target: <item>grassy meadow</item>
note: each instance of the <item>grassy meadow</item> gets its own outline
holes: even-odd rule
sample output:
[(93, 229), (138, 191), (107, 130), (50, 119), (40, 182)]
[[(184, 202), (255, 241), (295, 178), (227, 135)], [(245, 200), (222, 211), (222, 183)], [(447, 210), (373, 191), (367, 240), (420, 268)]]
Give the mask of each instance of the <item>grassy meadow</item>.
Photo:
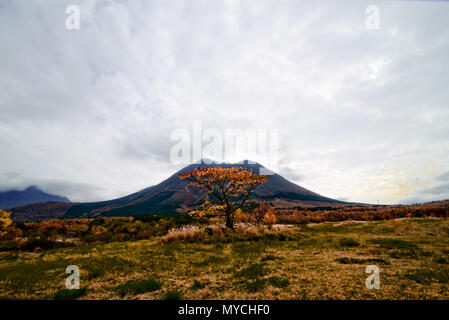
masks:
[[(271, 229), (263, 231), (239, 229), (235, 232), (214, 234), (198, 237), (181, 237), (157, 236), (149, 240), (120, 241), (105, 243), (82, 243), (76, 246), (32, 251), (10, 251), (0, 252), (0, 297), (4, 299), (449, 299), (449, 220), (443, 218), (407, 219), (355, 222), (330, 222), (299, 226), (285, 226), (279, 230)], [(79, 266), (81, 290), (65, 290), (66, 270), (67, 265)], [(370, 275), (364, 272), (368, 265), (377, 265), (380, 270), (380, 289), (369, 290), (365, 286), (365, 279)]]

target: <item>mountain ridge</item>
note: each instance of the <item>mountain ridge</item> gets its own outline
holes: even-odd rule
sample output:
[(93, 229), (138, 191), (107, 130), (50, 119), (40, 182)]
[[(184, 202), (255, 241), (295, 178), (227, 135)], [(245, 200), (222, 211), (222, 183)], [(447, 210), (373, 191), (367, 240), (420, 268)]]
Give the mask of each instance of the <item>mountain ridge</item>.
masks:
[[(200, 167), (221, 167), (225, 168), (236, 167), (242, 167), (259, 175), (261, 169), (269, 170), (260, 164), (247, 160), (237, 163), (211, 163), (202, 159), (201, 161), (189, 165), (183, 168), (158, 184), (143, 189), (134, 193), (115, 199), (97, 202), (75, 203), (68, 207), (62, 216), (64, 218), (70, 218), (104, 216), (131, 216), (149, 214), (172, 215), (179, 214), (179, 210), (181, 206), (191, 207), (200, 203), (204, 196), (202, 192), (198, 191), (186, 190), (187, 181), (181, 181), (178, 176), (179, 173), (190, 171)], [(252, 199), (265, 200), (281, 199), (285, 201), (302, 202), (337, 203), (344, 203), (340, 201), (322, 196), (289, 181), (276, 173), (268, 176), (267, 182), (257, 187), (251, 196)], [(26, 215), (26, 208), (21, 207), (20, 210), (22, 216)]]
[(11, 190), (0, 192), (0, 209), (8, 209), (19, 206), (38, 203), (53, 201), (54, 202), (71, 202), (68, 198), (57, 195), (55, 195), (44, 192), (35, 185), (32, 185), (23, 190)]

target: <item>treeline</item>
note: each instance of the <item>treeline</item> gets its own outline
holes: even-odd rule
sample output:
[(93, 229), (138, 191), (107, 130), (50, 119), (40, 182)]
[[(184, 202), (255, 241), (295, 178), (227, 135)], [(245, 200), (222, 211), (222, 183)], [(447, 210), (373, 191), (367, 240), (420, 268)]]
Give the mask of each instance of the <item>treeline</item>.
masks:
[(182, 215), (173, 217), (149, 216), (103, 218), (59, 219), (55, 219), (38, 222), (21, 222), (11, 223), (0, 236), (0, 251), (13, 250), (36, 250), (62, 247), (73, 246), (81, 242), (105, 242), (149, 239), (153, 237), (167, 234), (168, 230), (190, 223), (203, 223), (204, 221), (200, 219), (195, 219), (187, 215)]
[(349, 220), (371, 221), (374, 220), (385, 220), (403, 218), (415, 218), (438, 217), (449, 217), (449, 201), (439, 201), (441, 202), (429, 203), (421, 205), (405, 206), (385, 206), (335, 207), (330, 210), (329, 209), (317, 211), (313, 208), (309, 209), (304, 208), (300, 210), (295, 209), (291, 210), (274, 210), (278, 223), (303, 224), (325, 222), (333, 222)]
[[(184, 214), (168, 217), (153, 215), (147, 215), (132, 217), (108, 217), (65, 219), (54, 219), (37, 222), (14, 222), (10, 219), (9, 213), (0, 210), (0, 251), (13, 250), (27, 250), (31, 251), (76, 245), (80, 243), (123, 241), (150, 239), (154, 237), (166, 235), (171, 230), (187, 225), (220, 226), (224, 221), (222, 217), (212, 216), (199, 218)], [(384, 220), (404, 218), (449, 217), (449, 200), (420, 205), (406, 206), (341, 206), (317, 211), (313, 208), (289, 209), (276, 209), (265, 202), (246, 210), (238, 210), (235, 214), (235, 222), (240, 223), (249, 223), (253, 225), (293, 224), (306, 225), (310, 223), (331, 222), (350, 220)]]

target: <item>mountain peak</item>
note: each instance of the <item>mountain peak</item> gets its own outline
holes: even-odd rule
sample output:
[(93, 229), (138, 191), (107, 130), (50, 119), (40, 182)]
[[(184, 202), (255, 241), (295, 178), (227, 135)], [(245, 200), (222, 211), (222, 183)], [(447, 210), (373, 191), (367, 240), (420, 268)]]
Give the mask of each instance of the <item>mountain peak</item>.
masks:
[(210, 165), (231, 165), (235, 166), (244, 165), (254, 165), (260, 167), (264, 167), (264, 166), (254, 161), (247, 159), (243, 160), (233, 163), (231, 162), (219, 161), (208, 158), (203, 158), (191, 164), (194, 165), (203, 165), (201, 164)]
[(19, 206), (44, 202), (50, 202), (48, 201), (57, 202), (71, 202), (68, 198), (46, 193), (41, 190), (35, 185), (32, 185), (21, 191), (19, 190), (12, 190), (5, 192), (0, 192), (0, 208), (7, 209)]
[(35, 185), (30, 185), (29, 187), (24, 190), (26, 191), (42, 191)]

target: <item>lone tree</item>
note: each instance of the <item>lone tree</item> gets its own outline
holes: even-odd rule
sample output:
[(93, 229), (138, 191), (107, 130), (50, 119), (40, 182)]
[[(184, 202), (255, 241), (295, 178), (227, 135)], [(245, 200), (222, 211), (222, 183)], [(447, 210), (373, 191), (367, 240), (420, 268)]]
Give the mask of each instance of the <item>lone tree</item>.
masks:
[[(206, 200), (202, 205), (203, 209), (192, 212), (192, 215), (196, 213), (201, 215), (208, 214), (224, 214), (226, 217), (226, 227), (234, 230), (234, 213), (244, 205), (250, 194), (258, 186), (267, 181), (268, 175), (263, 175), (253, 174), (252, 172), (241, 167), (224, 168), (218, 167), (210, 168), (198, 168), (192, 171), (178, 174), (181, 180), (186, 180), (190, 182), (187, 187), (197, 188), (207, 192), (210, 200)], [(219, 204), (212, 204), (211, 200)]]

